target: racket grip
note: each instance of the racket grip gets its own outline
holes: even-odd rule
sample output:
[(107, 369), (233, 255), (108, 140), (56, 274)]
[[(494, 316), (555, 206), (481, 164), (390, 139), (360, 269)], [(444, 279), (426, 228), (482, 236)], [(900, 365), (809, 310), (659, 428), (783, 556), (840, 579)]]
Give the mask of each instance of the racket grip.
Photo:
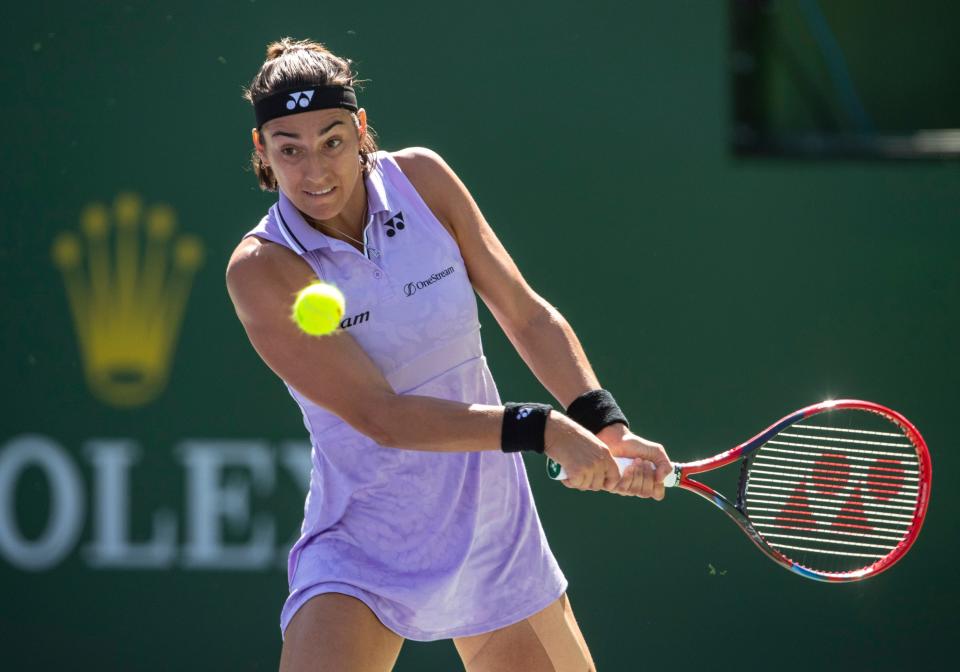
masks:
[[(550, 478), (554, 480), (567, 480), (567, 474), (564, 468), (558, 463), (553, 460), (548, 458), (547, 465), (547, 471)], [(664, 487), (673, 487), (677, 485), (680, 477), (680, 466), (674, 465), (673, 471), (666, 476), (663, 483)], [(633, 463), (634, 458), (626, 457), (614, 457), (621, 475), (628, 466)]]

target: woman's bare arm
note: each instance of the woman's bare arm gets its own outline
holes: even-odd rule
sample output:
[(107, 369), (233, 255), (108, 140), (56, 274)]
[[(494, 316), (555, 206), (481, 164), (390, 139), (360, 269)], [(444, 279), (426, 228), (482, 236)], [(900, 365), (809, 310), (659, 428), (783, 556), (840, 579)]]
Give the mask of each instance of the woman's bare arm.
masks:
[[(463, 403), (422, 396), (396, 394), (372, 360), (348, 333), (341, 330), (319, 338), (301, 333), (289, 316), (295, 293), (316, 279), (311, 269), (295, 254), (281, 246), (251, 237), (244, 240), (233, 254), (227, 269), (227, 285), (237, 313), (255, 350), (276, 374), (310, 400), (333, 413), (381, 445), (415, 450), (442, 451), (500, 450), (503, 407)], [(598, 489), (616, 480), (616, 467), (604, 444), (564, 416), (553, 413), (544, 439), (548, 455), (572, 465), (579, 477), (573, 482), (584, 489)]]
[[(561, 314), (530, 287), (486, 220), (469, 192), (450, 167), (433, 151), (421, 148), (412, 148), (396, 153), (397, 162), (435, 214), (457, 241), (472, 283), (530, 369), (545, 387), (565, 408), (582, 393), (601, 387), (575, 332)], [(616, 424), (603, 430), (600, 436), (615, 455), (642, 458), (625, 473), (617, 488), (618, 492), (661, 498), (663, 493), (662, 481), (672, 468), (669, 458), (661, 445), (631, 434), (624, 425)]]

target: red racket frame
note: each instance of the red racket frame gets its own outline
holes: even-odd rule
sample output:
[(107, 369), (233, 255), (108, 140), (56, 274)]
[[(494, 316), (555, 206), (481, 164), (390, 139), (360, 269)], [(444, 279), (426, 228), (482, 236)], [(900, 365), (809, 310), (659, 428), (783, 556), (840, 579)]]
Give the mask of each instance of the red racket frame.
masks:
[[(851, 398), (824, 402), (806, 407), (786, 416), (752, 438), (729, 450), (707, 459), (674, 465), (674, 473), (677, 478), (676, 486), (700, 495), (725, 512), (767, 556), (782, 566), (804, 577), (829, 582), (843, 582), (861, 580), (875, 576), (895, 564), (907, 551), (919, 535), (928, 505), (932, 480), (932, 471), (929, 453), (926, 443), (914, 425), (899, 413), (876, 403)], [(810, 569), (791, 560), (768, 544), (740, 508), (718, 492), (689, 476), (720, 468), (748, 455), (784, 429), (800, 421), (819, 414), (840, 409), (857, 409), (877, 413), (901, 427), (916, 450), (919, 466), (918, 496), (909, 533), (891, 552), (868, 567), (848, 572), (824, 572)]]

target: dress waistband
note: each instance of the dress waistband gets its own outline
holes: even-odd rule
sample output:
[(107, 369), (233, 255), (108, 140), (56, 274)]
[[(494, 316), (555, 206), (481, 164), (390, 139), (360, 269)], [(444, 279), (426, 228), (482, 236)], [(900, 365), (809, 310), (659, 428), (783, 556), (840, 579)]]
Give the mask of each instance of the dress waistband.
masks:
[(465, 362), (483, 356), (479, 335), (476, 330), (450, 339), (446, 343), (435, 349), (421, 355), (397, 369), (384, 375), (396, 393), (402, 394), (420, 386), (443, 373)]

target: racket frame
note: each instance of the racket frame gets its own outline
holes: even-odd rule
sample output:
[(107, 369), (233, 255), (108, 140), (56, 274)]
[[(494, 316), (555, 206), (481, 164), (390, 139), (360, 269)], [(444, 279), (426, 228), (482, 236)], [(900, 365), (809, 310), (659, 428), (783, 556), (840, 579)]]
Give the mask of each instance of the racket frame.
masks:
[[(929, 501), (932, 476), (929, 452), (926, 444), (916, 427), (899, 413), (876, 403), (852, 399), (826, 401), (803, 408), (786, 416), (751, 438), (735, 447), (709, 458), (687, 463), (674, 463), (674, 471), (664, 483), (695, 493), (713, 504), (734, 521), (764, 554), (785, 568), (806, 578), (833, 583), (862, 580), (876, 575), (892, 566), (905, 554), (919, 534)], [(743, 510), (744, 506), (746, 458), (781, 431), (803, 420), (822, 413), (841, 409), (854, 409), (877, 413), (900, 427), (916, 450), (919, 467), (918, 497), (909, 532), (890, 553), (867, 567), (847, 572), (826, 572), (810, 569), (790, 559), (768, 544), (752, 524)], [(717, 491), (689, 476), (721, 468), (743, 458), (736, 503), (732, 502)]]

